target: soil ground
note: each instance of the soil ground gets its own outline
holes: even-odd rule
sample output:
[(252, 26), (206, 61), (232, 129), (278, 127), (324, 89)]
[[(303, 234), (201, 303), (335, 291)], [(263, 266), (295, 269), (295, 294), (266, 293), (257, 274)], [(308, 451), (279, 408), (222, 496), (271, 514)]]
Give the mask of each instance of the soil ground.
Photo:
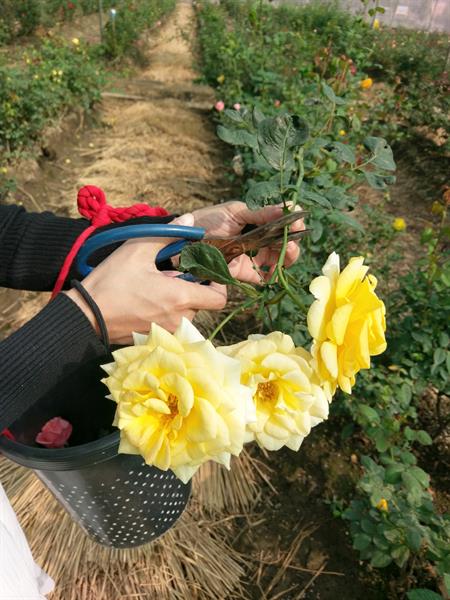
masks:
[[(230, 199), (236, 195), (224, 175), (223, 160), (225, 150), (215, 135), (209, 112), (215, 99), (211, 89), (193, 84), (192, 55), (187, 41), (193, 36), (190, 3), (180, 3), (176, 12), (159, 30), (150, 32), (141, 49), (147, 57), (148, 67), (134, 70), (132, 77), (116, 80), (105, 95), (96, 115), (85, 120), (82, 115), (68, 115), (46, 133), (39, 158), (21, 162), (17, 173), (19, 188), (12, 201), (21, 201), (28, 210), (51, 210), (60, 214), (76, 216), (76, 191), (87, 182), (103, 188), (111, 205), (126, 205), (135, 201), (160, 204), (172, 211), (184, 212), (206, 204)], [(359, 465), (351, 457), (352, 451), (338, 440), (339, 424), (330, 422), (313, 431), (298, 453), (286, 451), (258, 457), (272, 470), (268, 483), (262, 480), (260, 500), (250, 517), (238, 517), (228, 541), (242, 554), (246, 569), (245, 584), (249, 597), (255, 600), (333, 599), (368, 600), (401, 597), (401, 590), (390, 589), (378, 574), (359, 562), (343, 522), (333, 518), (327, 501), (350, 490), (359, 473)], [(412, 150), (411, 157), (402, 153), (398, 181), (392, 192), (392, 202), (387, 209), (392, 215), (405, 217), (409, 225), (403, 249), (413, 258), (418, 232), (430, 218), (430, 207), (444, 181), (442, 166), (427, 156), (425, 164)], [(49, 298), (47, 294), (0, 290), (0, 337), (9, 334), (35, 314)], [(90, 18), (67, 26), (65, 35), (95, 37), (95, 26)]]

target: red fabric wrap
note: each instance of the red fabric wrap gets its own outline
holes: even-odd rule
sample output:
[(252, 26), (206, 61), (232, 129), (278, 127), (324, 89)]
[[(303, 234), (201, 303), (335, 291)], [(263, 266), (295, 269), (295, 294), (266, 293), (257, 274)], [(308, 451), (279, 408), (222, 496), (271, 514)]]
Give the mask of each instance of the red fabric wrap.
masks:
[(78, 190), (77, 203), (80, 214), (90, 220), (91, 225), (85, 229), (75, 241), (64, 262), (56, 281), (52, 294), (53, 299), (62, 288), (72, 265), (73, 261), (84, 242), (97, 228), (114, 223), (124, 222), (130, 219), (146, 216), (165, 216), (169, 214), (163, 207), (151, 207), (144, 203), (135, 204), (129, 207), (118, 208), (108, 205), (106, 201), (106, 197), (103, 191), (95, 186), (89, 185)]

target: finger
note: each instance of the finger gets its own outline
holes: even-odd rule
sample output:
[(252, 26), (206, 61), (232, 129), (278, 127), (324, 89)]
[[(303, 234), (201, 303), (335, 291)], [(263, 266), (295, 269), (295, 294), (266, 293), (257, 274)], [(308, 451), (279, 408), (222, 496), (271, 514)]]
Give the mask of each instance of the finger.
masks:
[[(148, 256), (150, 262), (154, 262), (159, 251), (163, 248), (179, 239), (180, 238), (160, 237), (147, 237), (131, 240), (130, 240), (125, 244), (138, 246), (141, 245), (145, 245), (145, 250)], [(191, 213), (187, 213), (176, 218), (170, 223), (167, 225), (180, 225), (190, 227), (194, 225), (194, 217)]]
[(188, 309), (201, 310), (221, 310), (226, 306), (227, 296), (226, 286), (213, 282), (208, 285), (203, 285), (199, 283), (188, 282), (178, 278), (172, 278), (171, 280), (178, 299)]
[(258, 210), (249, 210), (243, 203), (235, 213), (234, 218), (239, 224), (241, 228), (248, 224), (252, 224), (258, 226), (263, 225), (279, 218), (283, 215), (283, 206), (277, 205), (267, 206)]
[(245, 255), (241, 255), (230, 262), (228, 266), (232, 276), (241, 281), (244, 282), (256, 284), (261, 284), (263, 277), (259, 272), (256, 264), (252, 260), (251, 258)]

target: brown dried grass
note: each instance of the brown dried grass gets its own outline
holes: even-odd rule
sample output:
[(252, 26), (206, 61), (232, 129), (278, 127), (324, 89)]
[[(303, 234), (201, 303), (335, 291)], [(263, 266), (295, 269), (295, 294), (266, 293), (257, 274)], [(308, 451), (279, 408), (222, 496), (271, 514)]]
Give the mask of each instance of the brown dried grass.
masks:
[[(251, 469), (248, 461), (242, 473), (239, 463), (234, 466), (233, 472), (236, 480), (240, 481), (239, 488), (227, 495), (226, 490), (233, 490), (233, 483), (226, 485), (225, 478), (212, 470), (202, 474), (202, 481), (195, 484), (196, 489), (209, 490), (201, 496), (195, 494), (183, 516), (163, 537), (152, 544), (133, 549), (119, 550), (103, 547), (91, 541), (31, 472), (0, 458), (0, 477), (27, 536), (35, 559), (57, 582), (56, 590), (51, 596), (51, 600), (116, 600), (128, 598), (139, 598), (165, 600), (206, 600), (228, 598), (233, 593), (240, 598), (246, 598), (245, 591), (240, 583), (244, 570), (240, 555), (230, 547), (227, 541), (233, 522), (233, 509), (252, 506), (244, 476)], [(219, 500), (231, 515), (221, 519), (216, 518), (218, 506), (213, 503), (218, 476), (221, 482)], [(208, 517), (200, 501), (206, 497), (215, 516)]]

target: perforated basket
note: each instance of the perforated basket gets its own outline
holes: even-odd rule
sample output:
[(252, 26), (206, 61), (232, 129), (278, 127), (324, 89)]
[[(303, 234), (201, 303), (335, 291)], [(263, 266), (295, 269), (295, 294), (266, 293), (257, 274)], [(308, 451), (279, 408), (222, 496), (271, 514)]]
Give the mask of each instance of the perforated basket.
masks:
[[(163, 471), (147, 465), (140, 456), (118, 454), (119, 432), (115, 431), (97, 439), (98, 432), (109, 427), (113, 419), (114, 403), (105, 398), (106, 389), (100, 382), (102, 373), (96, 363), (85, 366), (59, 384), (51, 393), (42, 398), (25, 414), (9, 428), (15, 437), (16, 442), (0, 436), (0, 451), (10, 459), (33, 470), (75, 520), (93, 540), (103, 545), (121, 548), (138, 546), (154, 540), (168, 530), (182, 514), (188, 502), (191, 486), (183, 484), (171, 471)], [(43, 424), (53, 416), (61, 416), (73, 424), (73, 432), (70, 447), (59, 449), (39, 448), (34, 441)]]

